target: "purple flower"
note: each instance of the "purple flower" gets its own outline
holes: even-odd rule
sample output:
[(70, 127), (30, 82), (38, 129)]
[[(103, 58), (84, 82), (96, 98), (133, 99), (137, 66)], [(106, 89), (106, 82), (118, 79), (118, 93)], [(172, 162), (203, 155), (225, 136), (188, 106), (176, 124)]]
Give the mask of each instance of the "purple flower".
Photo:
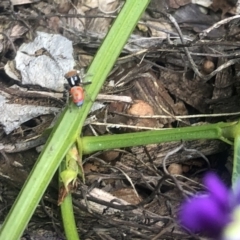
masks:
[[(204, 184), (208, 191), (204, 194), (194, 196), (185, 201), (181, 206), (179, 214), (179, 220), (182, 226), (186, 228), (195, 233), (200, 232), (206, 234), (206, 235), (215, 239), (224, 239), (229, 240), (234, 239), (225, 235), (229, 234), (226, 229), (230, 232), (229, 227), (232, 232), (233, 221), (236, 221), (236, 219), (234, 211), (240, 207), (240, 185), (238, 184), (235, 192), (234, 193), (226, 188), (226, 187), (218, 177), (213, 173), (208, 173), (204, 178)], [(240, 237), (240, 230), (239, 235)]]

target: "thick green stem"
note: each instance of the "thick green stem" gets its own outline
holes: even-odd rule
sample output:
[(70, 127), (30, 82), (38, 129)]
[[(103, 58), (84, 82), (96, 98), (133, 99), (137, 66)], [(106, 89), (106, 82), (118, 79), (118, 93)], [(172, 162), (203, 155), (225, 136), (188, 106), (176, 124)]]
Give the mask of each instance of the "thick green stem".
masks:
[[(78, 115), (77, 108), (72, 111), (64, 111), (62, 118), (54, 129), (44, 149), (29, 176), (16, 200), (9, 213), (0, 231), (0, 239), (9, 239), (16, 240), (20, 238), (30, 219), (33, 213), (45, 191), (49, 183), (57, 169), (61, 161), (74, 141), (75, 140), (76, 132), (75, 130), (78, 125), (77, 120), (73, 121)], [(69, 118), (73, 120), (69, 122)]]

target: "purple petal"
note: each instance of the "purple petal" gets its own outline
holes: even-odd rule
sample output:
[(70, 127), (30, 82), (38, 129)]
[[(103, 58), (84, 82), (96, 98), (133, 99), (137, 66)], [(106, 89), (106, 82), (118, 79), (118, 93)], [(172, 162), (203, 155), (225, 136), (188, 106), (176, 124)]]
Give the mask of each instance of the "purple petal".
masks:
[(206, 174), (203, 181), (205, 186), (206, 186), (210, 195), (216, 202), (217, 205), (218, 203), (220, 208), (221, 207), (223, 211), (229, 211), (230, 203), (229, 205), (229, 200), (230, 196), (229, 192), (227, 188), (223, 183), (219, 177), (215, 174), (211, 172)]
[(205, 195), (194, 197), (193, 198), (185, 202), (182, 206), (179, 214), (179, 218), (181, 225), (187, 228), (193, 232), (203, 232), (209, 235), (208, 236), (217, 238), (221, 232), (226, 223), (229, 221), (229, 217), (224, 210), (223, 212), (221, 208), (218, 204), (217, 205), (214, 199), (209, 196)]

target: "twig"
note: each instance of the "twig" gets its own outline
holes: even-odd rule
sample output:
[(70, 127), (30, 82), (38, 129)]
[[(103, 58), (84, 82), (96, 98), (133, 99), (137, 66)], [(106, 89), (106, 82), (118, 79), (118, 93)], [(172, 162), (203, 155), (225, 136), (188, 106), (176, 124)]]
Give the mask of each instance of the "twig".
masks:
[[(188, 59), (195, 74), (199, 77), (205, 81), (207, 81), (209, 80), (219, 72), (224, 69), (240, 61), (239, 59), (234, 59), (230, 60), (222, 65), (208, 75), (204, 75), (200, 73), (196, 65), (191, 56), (190, 52), (189, 52), (187, 47), (183, 47), (183, 48)], [(234, 19), (240, 18), (239, 14), (238, 16), (231, 17), (220, 21), (201, 33), (200, 35), (200, 39), (201, 39), (205, 36), (212, 30), (222, 25), (223, 24), (227, 23)], [(165, 16), (172, 22), (176, 29), (180, 37), (182, 44), (185, 44), (183, 36), (180, 28), (178, 24), (174, 18), (169, 14), (167, 14), (163, 12), (160, 12)]]
[[(235, 112), (233, 113), (226, 113), (208, 114), (202, 114), (188, 115), (178, 116), (180, 115), (174, 116), (175, 119), (182, 119), (199, 118), (217, 117), (230, 116), (235, 116), (240, 115), (240, 112)], [(174, 117), (173, 116), (165, 115), (147, 115), (143, 116), (137, 115), (132, 115), (118, 112), (112, 111), (111, 112), (111, 113), (120, 115), (133, 118), (150, 119), (161, 119), (161, 118), (165, 119), (169, 119), (173, 118)]]
[(213, 30), (219, 28), (220, 26), (230, 22), (231, 21), (235, 19), (236, 19), (240, 18), (240, 15), (235, 15), (237, 16), (230, 17), (222, 20), (212, 25), (212, 26), (205, 30), (203, 30), (203, 32), (199, 34), (199, 38), (201, 39), (207, 36), (209, 32), (210, 33)]

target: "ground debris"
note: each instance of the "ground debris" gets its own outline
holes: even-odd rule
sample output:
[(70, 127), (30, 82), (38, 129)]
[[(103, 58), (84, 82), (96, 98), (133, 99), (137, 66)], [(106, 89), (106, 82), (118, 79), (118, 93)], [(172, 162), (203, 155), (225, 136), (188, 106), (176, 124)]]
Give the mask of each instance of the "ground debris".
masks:
[[(101, 107), (97, 108), (84, 128), (84, 135), (119, 134), (129, 132), (180, 127), (238, 119), (240, 98), (239, 75), (240, 66), (239, 35), (240, 10), (238, 1), (197, 1), (179, 0), (163, 1), (153, 0), (125, 46), (102, 90)], [(119, 0), (97, 1), (80, 1), (76, 3), (68, 1), (13, 0), (0, 2), (0, 113), (0, 208), (1, 212), (0, 221), (3, 221), (34, 164), (38, 155), (35, 148), (47, 140), (40, 136), (51, 124), (57, 112), (61, 111), (67, 97), (64, 93), (65, 74), (68, 70), (87, 68), (123, 4)], [(178, 206), (185, 194), (193, 194), (203, 188), (200, 184), (203, 172), (213, 168), (229, 184), (231, 165), (228, 170), (225, 165), (227, 160), (231, 162), (230, 146), (218, 140), (196, 140), (187, 142), (175, 142), (120, 149), (97, 153), (82, 160), (86, 176), (86, 184), (80, 183), (73, 197), (74, 208), (78, 229), (82, 239), (196, 239), (200, 236), (192, 236), (180, 229), (176, 218)], [(54, 178), (23, 236), (22, 239), (65, 239), (57, 205), (57, 178)], [(166, 167), (175, 163), (181, 171), (173, 172)], [(215, 117), (213, 113), (225, 113)], [(237, 115), (230, 118), (230, 114)]]

